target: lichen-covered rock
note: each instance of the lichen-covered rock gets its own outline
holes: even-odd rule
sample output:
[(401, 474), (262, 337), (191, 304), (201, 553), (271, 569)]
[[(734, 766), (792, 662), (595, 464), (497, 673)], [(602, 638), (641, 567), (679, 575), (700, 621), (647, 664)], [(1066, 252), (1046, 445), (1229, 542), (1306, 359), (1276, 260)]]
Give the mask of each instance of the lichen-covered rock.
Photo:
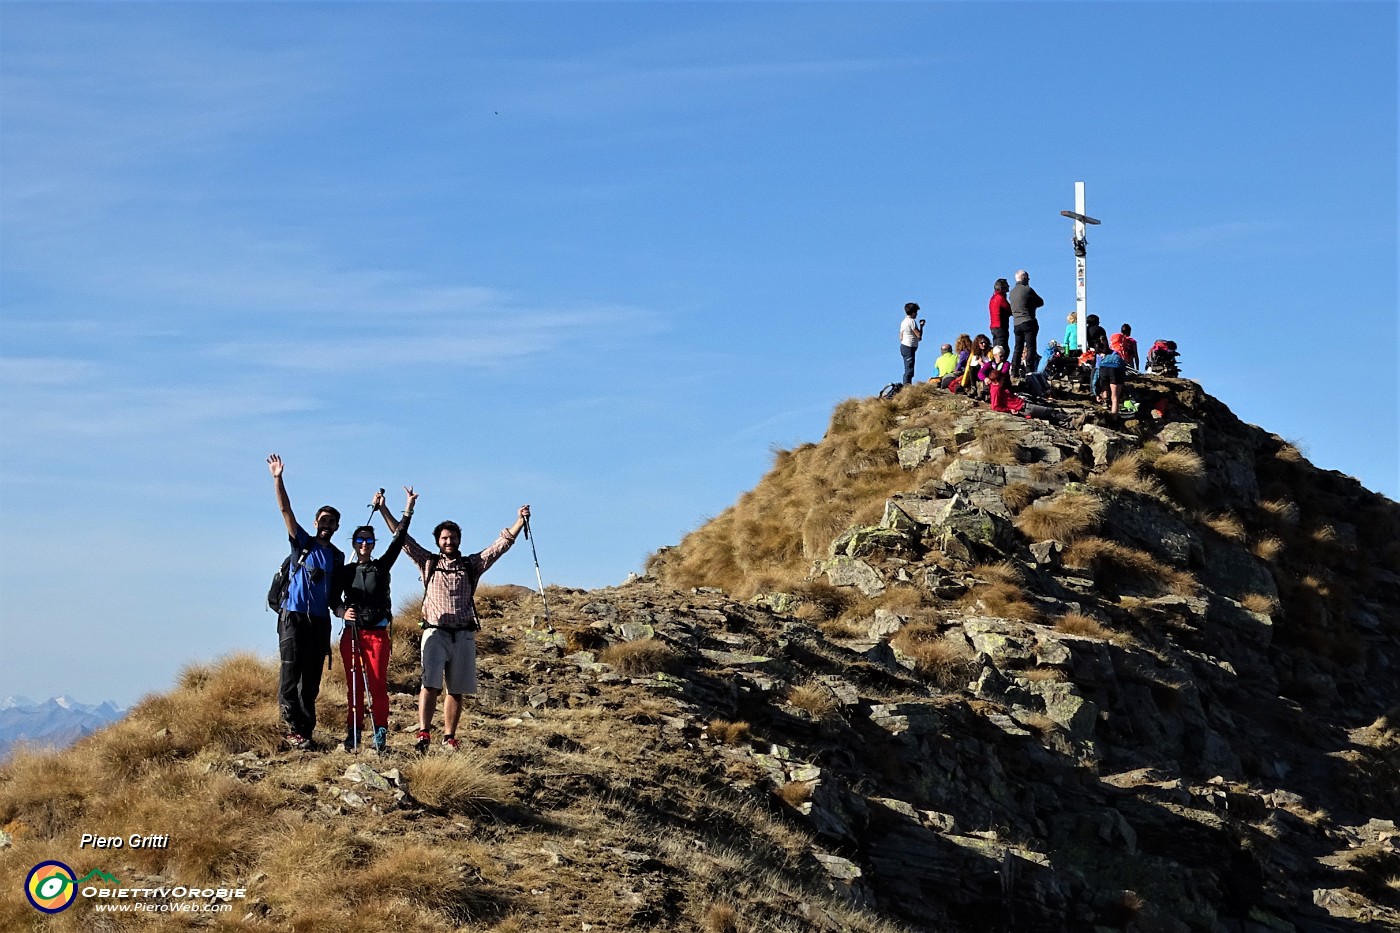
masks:
[(1025, 687), (1042, 701), (1046, 715), (1066, 729), (1072, 738), (1081, 741), (1093, 740), (1099, 711), (1097, 705), (1086, 699), (1074, 683), (1060, 681), (1030, 681)]
[(1168, 450), (1184, 449), (1200, 450), (1202, 446), (1202, 426), (1193, 422), (1169, 422), (1160, 429), (1157, 438), (1158, 442)]
[(1022, 626), (995, 619), (983, 618), (968, 618), (963, 621), (963, 628), (969, 641), (977, 653), (987, 655), (998, 669), (1024, 667), (1033, 663), (1035, 658), (1034, 641)]
[(1080, 430), (1090, 450), (1096, 468), (1106, 467), (1119, 457), (1138, 446), (1136, 439), (1130, 436), (1113, 431), (1098, 425), (1086, 425)]
[(880, 573), (863, 560), (844, 556), (836, 556), (827, 560), (816, 562), (817, 567), (815, 574), (824, 575), (833, 586), (849, 586), (854, 587), (867, 596), (876, 597), (885, 590), (885, 583)]
[(888, 610), (882, 609), (876, 609), (872, 621), (867, 630), (868, 634), (871, 638), (886, 638), (900, 630), (906, 622), (904, 618)]

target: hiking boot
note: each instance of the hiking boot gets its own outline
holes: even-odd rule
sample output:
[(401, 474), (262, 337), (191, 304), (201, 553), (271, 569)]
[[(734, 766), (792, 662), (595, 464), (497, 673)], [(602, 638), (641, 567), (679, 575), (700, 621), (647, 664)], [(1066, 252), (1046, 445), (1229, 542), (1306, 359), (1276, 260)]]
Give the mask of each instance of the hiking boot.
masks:
[(383, 752), (387, 744), (387, 728), (383, 726), (375, 728), (372, 741), (375, 752)]
[(443, 739), (442, 745), (449, 750), (454, 752), (460, 750), (460, 742), (452, 735), (445, 735)]
[(299, 733), (293, 731), (287, 733), (284, 737), (284, 744), (291, 749), (302, 750), (306, 750), (312, 747), (311, 741)]
[(419, 753), (425, 753), (429, 746), (431, 738), (430, 732), (424, 728), (417, 731), (415, 747)]
[(348, 730), (343, 744), (346, 751), (354, 751), (358, 747), (361, 734), (360, 730), (352, 729)]

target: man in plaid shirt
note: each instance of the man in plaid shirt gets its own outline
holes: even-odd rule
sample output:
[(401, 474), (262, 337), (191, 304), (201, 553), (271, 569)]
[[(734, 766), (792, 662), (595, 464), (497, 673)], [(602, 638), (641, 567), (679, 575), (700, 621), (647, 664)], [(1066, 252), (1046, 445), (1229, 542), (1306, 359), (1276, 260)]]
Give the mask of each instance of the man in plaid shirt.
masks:
[[(461, 529), (454, 521), (442, 521), (433, 531), (440, 553), (430, 554), (409, 535), (404, 539), (403, 552), (417, 565), (425, 585), (421, 649), (423, 678), (419, 701), (419, 725), (416, 746), (420, 753), (427, 750), (431, 737), (430, 727), (444, 684), (448, 695), (444, 703), (444, 746), (454, 751), (460, 747), (456, 734), (464, 696), (476, 693), (476, 632), (479, 628), (473, 598), (479, 579), (513, 544), (531, 513), (528, 505), (523, 505), (512, 528), (504, 529), (492, 544), (478, 553), (464, 554), (460, 551)], [(397, 521), (381, 502), (379, 509), (391, 533), (397, 533)]]

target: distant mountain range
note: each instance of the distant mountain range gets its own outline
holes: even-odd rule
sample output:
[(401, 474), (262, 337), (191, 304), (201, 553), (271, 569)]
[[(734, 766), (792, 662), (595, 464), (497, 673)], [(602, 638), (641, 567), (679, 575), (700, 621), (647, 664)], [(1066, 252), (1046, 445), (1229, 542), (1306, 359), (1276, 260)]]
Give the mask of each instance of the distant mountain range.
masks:
[(68, 746), (78, 739), (125, 715), (125, 709), (119, 708), (108, 700), (96, 705), (84, 704), (63, 696), (37, 702), (23, 696), (9, 696), (0, 702), (0, 760), (5, 759), (17, 743), (24, 743), (33, 747), (58, 748)]

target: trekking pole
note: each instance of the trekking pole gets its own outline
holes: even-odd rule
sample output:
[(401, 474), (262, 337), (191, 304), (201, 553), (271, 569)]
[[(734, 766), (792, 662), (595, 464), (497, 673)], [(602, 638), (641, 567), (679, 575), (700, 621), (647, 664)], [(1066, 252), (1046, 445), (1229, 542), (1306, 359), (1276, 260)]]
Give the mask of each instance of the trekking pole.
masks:
[(353, 747), (353, 751), (358, 754), (361, 742), (361, 711), (359, 707), (362, 702), (363, 677), (362, 664), (358, 639), (358, 619), (351, 628), (352, 640), (353, 661), (351, 675), (351, 714), (352, 720), (351, 731)]
[(545, 595), (535, 543), (530, 528), (530, 523), (528, 517), (524, 519), (524, 531), (526, 538), (530, 541), (534, 562), (544, 613), (544, 618), (547, 623), (549, 620), (549, 612), (547, 602)]

